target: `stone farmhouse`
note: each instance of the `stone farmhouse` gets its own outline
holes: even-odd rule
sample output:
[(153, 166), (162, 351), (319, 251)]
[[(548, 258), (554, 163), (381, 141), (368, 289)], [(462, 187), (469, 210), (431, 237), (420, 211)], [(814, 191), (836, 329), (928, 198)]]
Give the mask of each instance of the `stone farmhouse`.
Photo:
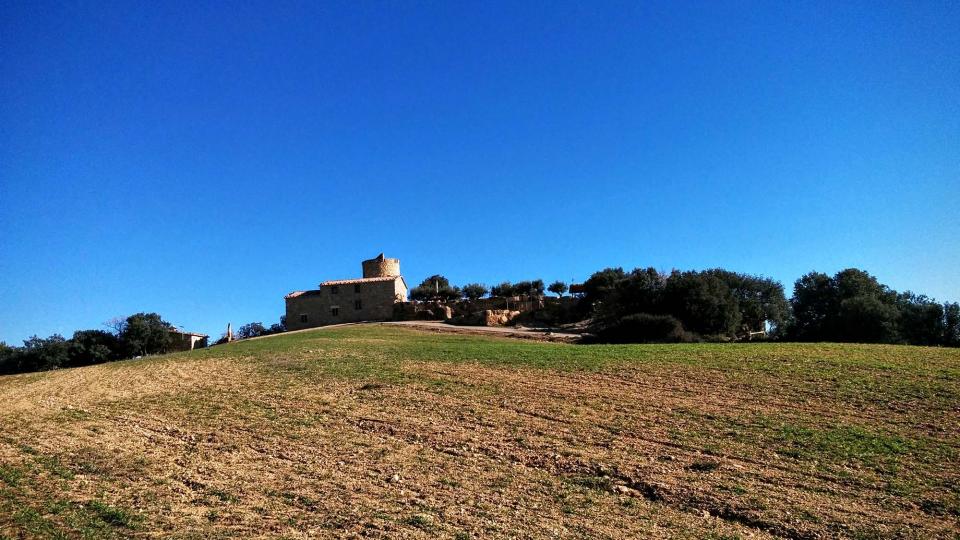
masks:
[(406, 302), (408, 286), (400, 273), (400, 259), (385, 258), (382, 252), (375, 258), (362, 262), (362, 278), (326, 281), (321, 283), (318, 289), (292, 292), (285, 296), (286, 310), (286, 326), (288, 331), (341, 323), (392, 319), (396, 303)]
[(183, 331), (175, 329), (170, 329), (169, 332), (171, 339), (169, 347), (169, 351), (189, 351), (198, 348), (205, 348), (208, 344), (208, 335)]

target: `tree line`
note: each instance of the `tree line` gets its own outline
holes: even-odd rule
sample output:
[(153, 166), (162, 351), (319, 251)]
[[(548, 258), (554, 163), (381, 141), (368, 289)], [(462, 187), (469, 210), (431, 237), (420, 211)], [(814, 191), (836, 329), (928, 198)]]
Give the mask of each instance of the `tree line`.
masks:
[(480, 283), (470, 283), (460, 287), (451, 285), (448, 279), (441, 275), (433, 275), (423, 280), (420, 284), (409, 291), (410, 299), (416, 301), (428, 301), (432, 300), (453, 301), (462, 299), (469, 300), (477, 300), (488, 295), (495, 297), (540, 296), (547, 290), (561, 296), (569, 290), (567, 284), (561, 281), (557, 281), (546, 287), (543, 280), (539, 279), (524, 281), (513, 283), (506, 281), (490, 287)]
[[(960, 306), (955, 302), (941, 303), (925, 296), (909, 292), (898, 293), (865, 271), (855, 268), (843, 270), (832, 276), (812, 271), (795, 282), (792, 296), (788, 300), (782, 284), (772, 279), (720, 269), (662, 273), (653, 268), (637, 268), (628, 272), (621, 268), (607, 268), (592, 274), (578, 290), (575, 308), (561, 322), (590, 320), (595, 340), (604, 342), (693, 341), (722, 341), (747, 338), (757, 338), (793, 341), (821, 341), (960, 346)], [(414, 301), (438, 301), (475, 300), (484, 297), (542, 296), (546, 290), (562, 297), (568, 290), (567, 283), (556, 281), (546, 288), (540, 279), (486, 286), (477, 282), (455, 287), (442, 275), (429, 276), (409, 293)]]
[[(941, 302), (910, 292), (896, 292), (862, 269), (845, 269), (832, 276), (818, 272), (810, 272), (794, 282), (793, 295), (787, 299), (782, 284), (772, 279), (719, 269), (662, 273), (653, 268), (637, 268), (629, 272), (619, 268), (606, 268), (591, 275), (583, 284), (563, 322), (590, 320), (595, 342), (646, 342), (723, 341), (755, 337), (787, 341), (817, 341), (960, 346), (960, 303)], [(77, 330), (69, 340), (58, 334), (45, 338), (31, 336), (21, 348), (0, 342), (0, 375), (81, 366), (167, 352), (174, 327), (155, 313), (139, 313), (107, 323), (110, 330)], [(559, 280), (546, 287), (541, 279), (502, 283), (489, 287), (475, 282), (456, 288), (442, 275), (433, 275), (409, 292), (412, 300), (475, 300), (485, 297), (542, 296), (546, 290), (563, 297), (569, 287)], [(236, 334), (237, 340), (285, 331), (283, 318), (268, 328), (258, 322), (242, 325)]]
[(621, 268), (610, 268), (594, 273), (584, 284), (580, 315), (594, 317), (597, 340), (611, 342), (727, 340), (759, 335), (769, 339), (792, 341), (818, 341), (960, 346), (960, 306), (955, 302), (940, 303), (925, 296), (907, 292), (900, 293), (881, 283), (873, 276), (861, 269), (845, 269), (832, 276), (817, 272), (808, 273), (795, 282), (792, 297), (788, 300), (780, 283), (771, 279), (718, 269), (663, 274), (652, 268), (636, 269), (628, 273)]
[(84, 366), (147, 355), (167, 352), (172, 340), (170, 333), (175, 328), (155, 313), (138, 313), (128, 317), (116, 319), (107, 323), (111, 330), (77, 330), (69, 340), (58, 333), (43, 339), (35, 335), (24, 341), (23, 347), (16, 347), (0, 342), (0, 374), (8, 374)]
[[(157, 313), (138, 313), (128, 317), (114, 319), (104, 324), (108, 329), (77, 330), (69, 340), (58, 333), (44, 338), (35, 335), (24, 341), (24, 346), (17, 347), (0, 342), (0, 375), (85, 366), (149, 355), (169, 352), (173, 339), (170, 332), (177, 329)], [(285, 317), (281, 317), (280, 322), (267, 327), (259, 322), (252, 322), (241, 326), (235, 334), (234, 339), (243, 339), (285, 332)], [(227, 343), (227, 338), (225, 333), (215, 344)]]

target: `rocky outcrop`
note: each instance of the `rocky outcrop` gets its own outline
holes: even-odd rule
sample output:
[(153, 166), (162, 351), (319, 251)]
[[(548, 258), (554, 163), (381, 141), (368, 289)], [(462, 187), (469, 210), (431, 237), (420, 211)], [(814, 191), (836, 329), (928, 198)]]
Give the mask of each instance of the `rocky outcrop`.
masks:
[(520, 315), (521, 311), (509, 310), (485, 310), (483, 313), (482, 324), (485, 326), (504, 326)]

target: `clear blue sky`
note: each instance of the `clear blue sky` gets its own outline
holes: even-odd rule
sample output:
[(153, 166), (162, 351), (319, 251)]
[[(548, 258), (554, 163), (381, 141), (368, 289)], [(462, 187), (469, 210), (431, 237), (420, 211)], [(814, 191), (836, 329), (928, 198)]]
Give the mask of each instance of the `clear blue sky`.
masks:
[(579, 280), (606, 266), (700, 269), (718, 266), (780, 279), (788, 289), (803, 272), (862, 267), (893, 287), (960, 301), (960, 2), (941, 2), (342, 2), (4, 2), (0, 5), (0, 339), (15, 345), (30, 335), (95, 328), (111, 317), (156, 310), (172, 323), (218, 336), (228, 323), (275, 322), (283, 312), (285, 292), (315, 287), (321, 280), (359, 276), (361, 260), (382, 252), (399, 259), (411, 285), (436, 272), (458, 284), (531, 278)]

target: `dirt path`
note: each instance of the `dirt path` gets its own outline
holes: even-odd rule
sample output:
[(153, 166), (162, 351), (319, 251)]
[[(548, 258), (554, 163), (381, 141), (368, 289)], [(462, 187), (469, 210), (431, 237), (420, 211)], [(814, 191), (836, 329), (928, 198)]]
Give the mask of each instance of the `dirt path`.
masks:
[(529, 328), (520, 326), (510, 327), (464, 326), (453, 325), (437, 321), (395, 321), (380, 323), (386, 325), (395, 325), (439, 332), (473, 335), (494, 335), (524, 339), (532, 339), (542, 341), (571, 342), (577, 341), (580, 337), (578, 334), (557, 332), (547, 329)]
[[(389, 321), (385, 322), (367, 322), (338, 324), (285, 332), (285, 334), (292, 334), (355, 326), (372, 325), (398, 326), (441, 333), (450, 333), (468, 335), (491, 335), (521, 339), (530, 339), (539, 341), (562, 342), (574, 342), (580, 339), (580, 334), (557, 332), (548, 329), (521, 327), (523, 326), (501, 327), (475, 326), (458, 326), (439, 321)], [(272, 336), (260, 336), (252, 339), (264, 339)]]

